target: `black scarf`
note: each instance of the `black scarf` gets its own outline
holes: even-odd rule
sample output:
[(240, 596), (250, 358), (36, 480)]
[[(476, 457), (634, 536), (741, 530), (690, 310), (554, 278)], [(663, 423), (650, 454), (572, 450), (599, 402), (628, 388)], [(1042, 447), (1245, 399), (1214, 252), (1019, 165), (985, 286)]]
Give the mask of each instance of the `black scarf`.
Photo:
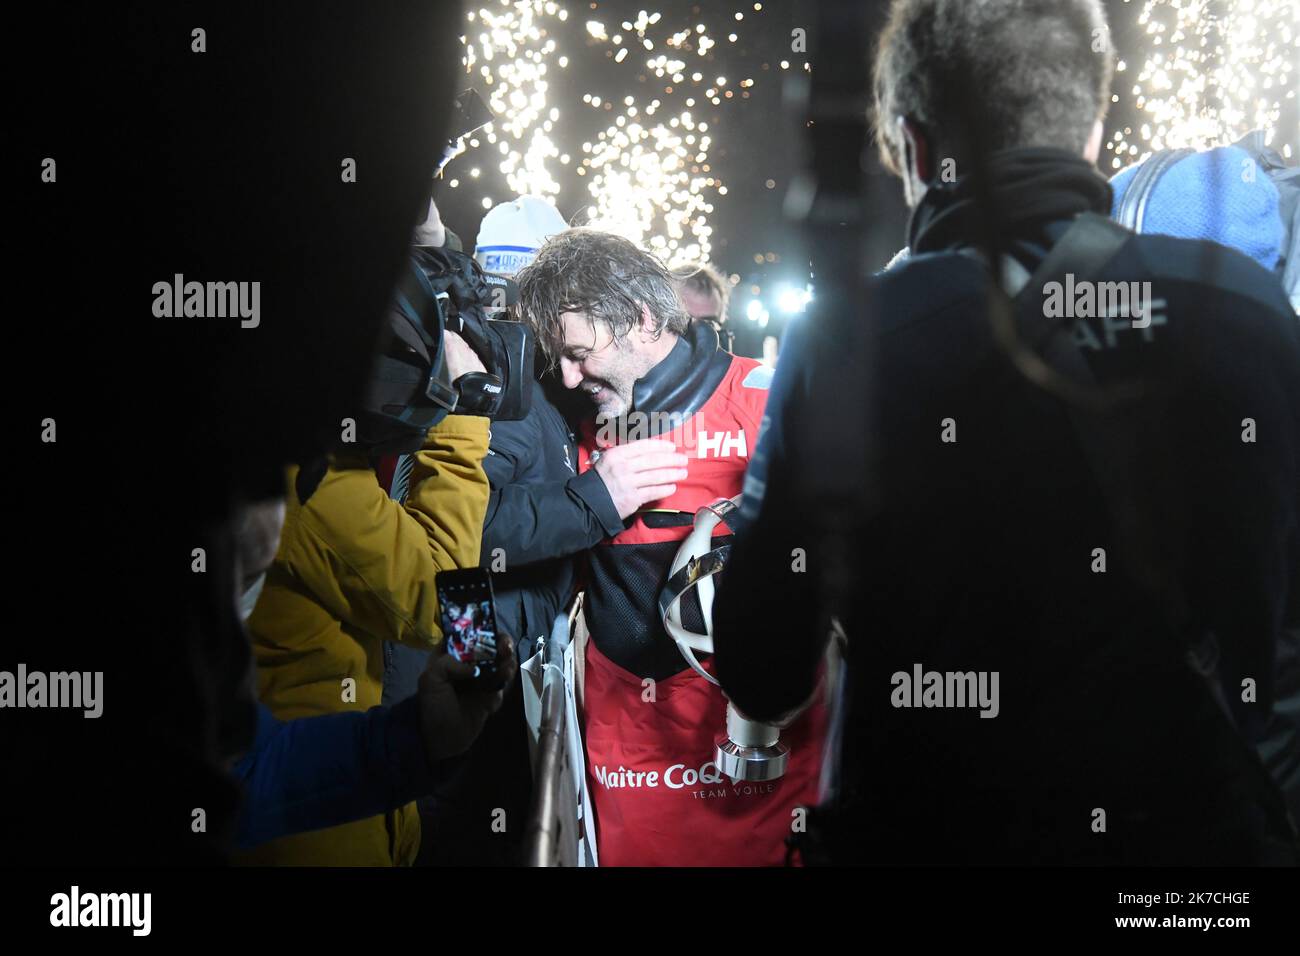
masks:
[(933, 182), (914, 211), (909, 224), (909, 245), (913, 254), (946, 250), (996, 240), (1003, 248), (1015, 239), (1049, 247), (1053, 243), (1045, 228), (1053, 223), (1068, 220), (1087, 210), (1109, 215), (1112, 201), (1112, 188), (1091, 163), (1065, 151), (1053, 148), (1015, 148), (992, 153), (987, 159), (988, 207), (997, 218), (989, 224), (980, 220), (986, 209), (980, 204), (976, 177), (969, 173), (951, 183)]

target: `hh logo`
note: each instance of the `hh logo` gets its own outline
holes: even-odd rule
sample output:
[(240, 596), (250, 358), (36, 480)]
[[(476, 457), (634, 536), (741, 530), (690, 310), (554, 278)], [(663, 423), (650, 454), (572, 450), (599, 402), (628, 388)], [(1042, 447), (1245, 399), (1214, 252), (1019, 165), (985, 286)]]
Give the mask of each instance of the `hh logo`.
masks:
[(724, 432), (709, 433), (704, 431), (699, 434), (699, 458), (709, 457), (711, 449), (714, 457), (730, 457), (734, 454), (740, 457), (748, 457), (746, 435), (743, 430), (735, 434)]

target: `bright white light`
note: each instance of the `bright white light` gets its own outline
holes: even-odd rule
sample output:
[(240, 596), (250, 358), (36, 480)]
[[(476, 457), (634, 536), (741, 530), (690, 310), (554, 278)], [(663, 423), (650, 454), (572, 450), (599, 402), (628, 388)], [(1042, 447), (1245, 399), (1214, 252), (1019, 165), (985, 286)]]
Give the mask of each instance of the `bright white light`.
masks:
[(790, 313), (796, 313), (804, 311), (807, 305), (812, 299), (811, 289), (807, 287), (800, 289), (789, 286), (782, 286), (778, 294), (778, 305), (783, 312)]

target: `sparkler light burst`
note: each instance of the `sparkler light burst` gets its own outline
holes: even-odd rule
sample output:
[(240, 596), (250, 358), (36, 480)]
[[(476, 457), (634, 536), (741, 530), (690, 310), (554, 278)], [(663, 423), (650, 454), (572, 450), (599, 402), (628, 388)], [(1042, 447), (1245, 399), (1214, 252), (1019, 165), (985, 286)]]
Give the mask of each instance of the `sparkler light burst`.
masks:
[[(499, 167), (512, 192), (536, 194), (583, 209), (582, 222), (625, 236), (674, 266), (710, 258), (712, 200), (728, 192), (723, 180), (710, 166), (711, 137), (708, 122), (697, 114), (700, 109), (749, 98), (753, 78), (733, 82), (719, 74), (707, 54), (718, 45), (703, 22), (669, 24), (660, 12), (639, 11), (635, 19), (615, 23), (595, 18), (578, 23), (563, 5), (545, 0), (504, 0), (467, 12), (464, 62), (469, 80), (480, 86), (498, 118), (467, 144), (473, 150), (484, 145), (499, 152)], [(647, 79), (635, 95), (608, 96), (609, 90), (589, 91), (572, 104), (552, 102), (550, 77), (593, 56)], [(567, 108), (595, 110), (607, 126), (571, 153), (556, 144)], [(564, 197), (556, 163), (572, 168), (586, 185), (586, 197)], [(737, 30), (750, 25), (744, 15), (761, 13), (764, 4), (755, 2), (726, 17), (729, 43), (737, 42)], [(464, 167), (483, 161), (482, 154), (466, 153)], [(585, 6), (582, 15), (605, 16)], [(572, 50), (559, 49), (568, 35)]]
[[(1146, 0), (1138, 21), (1147, 38), (1143, 64), (1129, 89), (1140, 117), (1136, 131), (1130, 126), (1116, 131), (1107, 146), (1113, 151), (1112, 166), (1117, 169), (1137, 161), (1154, 150), (1189, 147), (1199, 149), (1232, 142), (1255, 127), (1275, 131), (1281, 117), (1293, 111), (1300, 61), (1300, 0)], [(1120, 60), (1116, 88), (1123, 90), (1128, 64)], [(1290, 144), (1283, 144), (1284, 155), (1291, 156)]]
[(545, 0), (504, 0), (498, 5), (469, 10), (466, 15), (465, 54), (463, 60), (469, 79), (482, 87), (497, 121), (488, 125), (467, 144), (473, 150), (481, 147), (480, 135), (500, 154), (499, 167), (513, 193), (529, 193), (554, 198), (561, 189), (548, 167), (548, 161), (563, 155), (549, 136), (560, 116), (558, 108), (547, 106), (550, 83), (547, 77), (552, 69), (566, 69), (569, 58), (557, 55), (557, 28), (569, 15), (559, 4)]

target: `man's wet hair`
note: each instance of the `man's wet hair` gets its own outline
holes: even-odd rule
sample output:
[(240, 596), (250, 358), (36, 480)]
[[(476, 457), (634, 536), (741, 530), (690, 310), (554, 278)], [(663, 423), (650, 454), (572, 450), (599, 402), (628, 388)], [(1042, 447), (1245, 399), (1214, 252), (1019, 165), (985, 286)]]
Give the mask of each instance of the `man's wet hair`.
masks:
[(561, 315), (567, 312), (584, 312), (594, 331), (597, 320), (607, 325), (619, 345), (641, 323), (642, 305), (649, 309), (656, 337), (667, 331), (680, 335), (689, 327), (689, 318), (677, 297), (673, 273), (658, 259), (621, 236), (589, 228), (571, 228), (548, 239), (534, 260), (517, 274), (521, 315), (533, 326), (549, 364), (557, 365), (564, 346), (564, 328)]
[(1055, 147), (1082, 155), (1095, 122), (1103, 116), (1109, 100), (1114, 54), (1102, 0), (895, 0), (879, 40), (874, 72), (874, 124), (884, 166), (898, 173), (902, 150), (896, 118), (906, 116), (926, 130), (934, 162), (951, 157), (961, 166), (976, 148), (989, 152), (1016, 147)]

